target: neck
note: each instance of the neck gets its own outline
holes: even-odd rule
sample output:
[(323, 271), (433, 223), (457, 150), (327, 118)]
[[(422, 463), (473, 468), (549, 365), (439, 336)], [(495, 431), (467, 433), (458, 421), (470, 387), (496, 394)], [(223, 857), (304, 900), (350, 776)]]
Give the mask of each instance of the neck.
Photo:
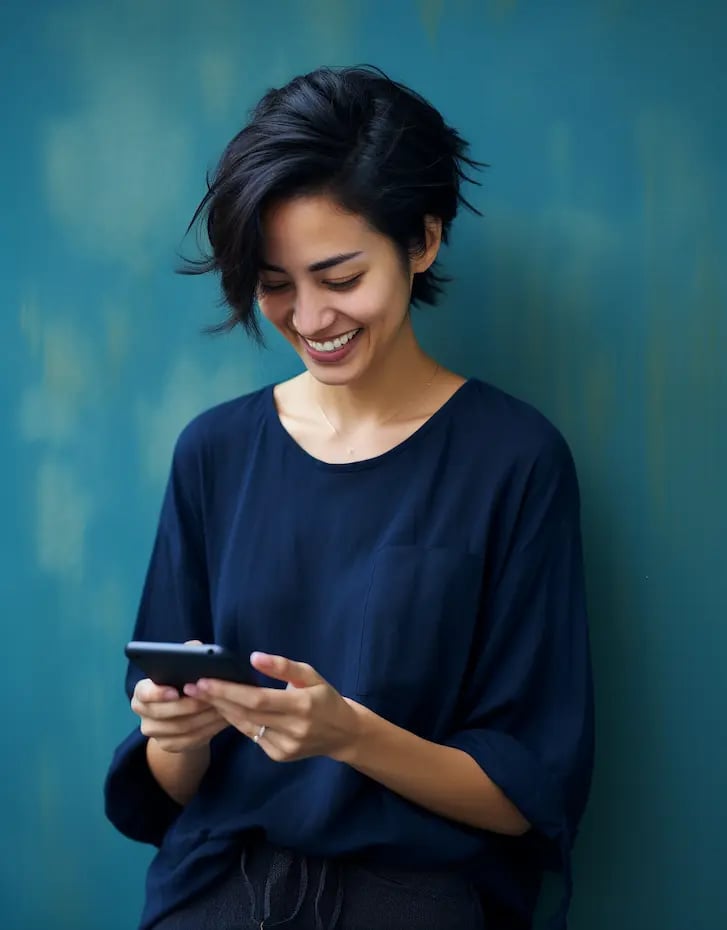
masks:
[(412, 330), (401, 333), (401, 339), (391, 352), (373, 368), (368, 369), (362, 378), (344, 385), (330, 385), (319, 382), (309, 375), (309, 383), (314, 401), (321, 406), (336, 428), (352, 424), (361, 425), (379, 423), (410, 400), (414, 400), (422, 391), (437, 369), (436, 362), (421, 349)]

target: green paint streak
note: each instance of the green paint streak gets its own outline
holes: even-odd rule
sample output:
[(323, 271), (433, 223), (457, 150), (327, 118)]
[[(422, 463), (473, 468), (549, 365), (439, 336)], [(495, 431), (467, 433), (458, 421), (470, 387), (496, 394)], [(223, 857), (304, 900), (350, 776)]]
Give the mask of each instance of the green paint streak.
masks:
[(26, 340), (33, 355), (37, 355), (42, 343), (42, 321), (37, 299), (35, 294), (31, 293), (21, 304), (19, 315), (19, 328)]
[(660, 330), (656, 329), (651, 332), (646, 350), (646, 418), (645, 427), (648, 492), (656, 515), (665, 520), (668, 501), (667, 481), (668, 473), (667, 431), (668, 427), (667, 410), (667, 389), (668, 361), (664, 335)]
[(46, 331), (44, 343), (43, 362), (43, 379), (48, 389), (62, 394), (76, 403), (86, 388), (87, 379), (74, 331), (69, 327)]
[(417, 5), (420, 20), (428, 35), (432, 43), (436, 44), (438, 39), (438, 35), (444, 8), (444, 0), (417, 0)]
[(718, 488), (718, 459), (725, 454), (720, 438), (724, 434), (725, 382), (722, 361), (727, 326), (724, 288), (721, 279), (717, 208), (713, 190), (718, 188), (716, 172), (721, 169), (706, 158), (698, 128), (685, 116), (667, 109), (645, 113), (636, 125), (636, 138), (644, 185), (643, 205), (646, 266), (646, 393), (644, 413), (648, 494), (661, 533), (702, 533), (700, 527), (715, 520), (716, 503), (705, 490), (688, 504), (684, 489), (702, 479)]
[(546, 375), (546, 362), (543, 351), (548, 339), (548, 329), (550, 308), (544, 295), (544, 284), (543, 263), (538, 256), (531, 256), (531, 262), (525, 277), (525, 289), (523, 315), (523, 365), (540, 384)]
[(108, 307), (105, 316), (105, 346), (109, 364), (109, 373), (114, 381), (118, 380), (129, 350), (131, 339), (129, 320), (125, 314), (114, 307)]
[(560, 121), (551, 125), (548, 137), (548, 143), (550, 159), (556, 179), (556, 186), (557, 202), (566, 203), (571, 201), (571, 181), (573, 173), (572, 140), (572, 133), (571, 128), (567, 123)]
[[(724, 385), (724, 353), (727, 346), (727, 296), (720, 276), (721, 266), (717, 245), (717, 230), (705, 229), (704, 234), (709, 241), (701, 245), (696, 261), (691, 289), (692, 293), (690, 304), (695, 314), (694, 340), (691, 349), (691, 367), (692, 377), (705, 393), (719, 392)], [(727, 398), (724, 405), (727, 409)]]
[(359, 26), (362, 14), (362, 0), (310, 0), (309, 7), (312, 14), (310, 23), (318, 54), (318, 64), (340, 65), (348, 63), (356, 57), (354, 41), (359, 32)]
[(610, 357), (603, 352), (589, 358), (584, 375), (584, 393), (585, 433), (593, 455), (597, 455), (604, 460), (608, 457), (608, 444), (616, 425), (614, 388), (615, 378), (610, 365)]
[(499, 19), (502, 19), (514, 12), (517, 6), (517, 0), (489, 0), (488, 7), (490, 14)]

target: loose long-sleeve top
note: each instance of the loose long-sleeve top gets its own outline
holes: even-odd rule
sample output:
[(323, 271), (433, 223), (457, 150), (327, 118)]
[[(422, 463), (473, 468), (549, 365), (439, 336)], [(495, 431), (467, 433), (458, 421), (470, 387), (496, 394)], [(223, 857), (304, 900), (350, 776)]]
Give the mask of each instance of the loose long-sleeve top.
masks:
[[(570, 889), (570, 851), (589, 790), (593, 750), (593, 711), (576, 474), (569, 450), (560, 433), (534, 408), (477, 379), (470, 379), (415, 433), (391, 450), (369, 460), (346, 464), (325, 464), (304, 451), (284, 428), (276, 411), (272, 386), (216, 407), (192, 420), (178, 439), (133, 637), (139, 640), (216, 642), (246, 657), (256, 649), (309, 663), (342, 693), (423, 738), (468, 752), (533, 826), (522, 836), (505, 836), (453, 822), (407, 800), (344, 764), (322, 756), (286, 764), (273, 762), (250, 740), (230, 727), (212, 740), (210, 766), (193, 799), (182, 809), (163, 792), (147, 768), (144, 736), (136, 729), (117, 748), (106, 782), (106, 815), (127, 836), (160, 847), (149, 871), (142, 929), (210, 886), (235, 862), (247, 837), (262, 834), (272, 843), (309, 855), (358, 857), (381, 864), (461, 870), (479, 886), (489, 927), (528, 927), (544, 867), (563, 870)], [(142, 673), (131, 665), (125, 683), (129, 696)], [(565, 906), (554, 923), (565, 926)], [(255, 672), (260, 685), (276, 685)]]

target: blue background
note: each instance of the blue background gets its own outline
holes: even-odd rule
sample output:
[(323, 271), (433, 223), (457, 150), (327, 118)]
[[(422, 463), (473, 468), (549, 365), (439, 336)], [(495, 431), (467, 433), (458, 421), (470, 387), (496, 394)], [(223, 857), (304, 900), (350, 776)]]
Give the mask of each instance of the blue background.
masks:
[(593, 794), (576, 851), (575, 930), (713, 930), (727, 920), (725, 813), (727, 774), (724, 661), (727, 644), (727, 469), (726, 74), (727, 15), (722, 2), (594, 0), (543, 3), (500, 0), (275, 3), (124, 0), (102, 3), (5, 0), (0, 17), (2, 220), (0, 224), (0, 436), (0, 576), (5, 632), (0, 923), (9, 930), (129, 930), (138, 915), (148, 851), (117, 836), (102, 817), (101, 785), (112, 748), (134, 723), (122, 694), (122, 646), (130, 632), (175, 434), (192, 415), (212, 404), (297, 371), (297, 359), (274, 336), (266, 353), (236, 335), (204, 338), (200, 328), (219, 319), (214, 282), (173, 275), (183, 231), (203, 190), (204, 175), (263, 90), (317, 64), (376, 63), (432, 100), (491, 166), (472, 196), (486, 217), (460, 217), (444, 262), (455, 278), (443, 307), (416, 314), (421, 338), (444, 362), (535, 402), (562, 429), (574, 449), (581, 477), (598, 706), (598, 755)]

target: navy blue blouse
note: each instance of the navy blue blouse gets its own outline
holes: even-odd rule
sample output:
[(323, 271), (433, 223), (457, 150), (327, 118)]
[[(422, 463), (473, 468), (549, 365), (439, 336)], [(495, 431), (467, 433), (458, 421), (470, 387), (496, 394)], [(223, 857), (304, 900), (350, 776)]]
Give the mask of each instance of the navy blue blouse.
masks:
[[(593, 750), (593, 712), (576, 475), (568, 446), (555, 428), (531, 406), (472, 378), (411, 437), (379, 457), (351, 464), (327, 464), (311, 456), (285, 431), (276, 412), (272, 386), (216, 407), (198, 417), (180, 434), (134, 632), (134, 639), (217, 642), (244, 655), (259, 649), (310, 663), (338, 690), (421, 737), (468, 752), (534, 826), (524, 837), (509, 837), (455, 823), (411, 803), (342, 763), (321, 757), (285, 764), (274, 763), (253, 743), (230, 727), (212, 740), (212, 762), (194, 798), (182, 809), (159, 788), (145, 763), (145, 737), (135, 729), (114, 754), (105, 787), (107, 816), (128, 837), (160, 847), (149, 871), (142, 929), (210, 886), (238, 856), (247, 832), (261, 830), (270, 842), (309, 855), (355, 855), (393, 866), (461, 869), (479, 885), (491, 927), (528, 927), (544, 868), (561, 869), (566, 876), (566, 902), (554, 924), (563, 927), (570, 886), (570, 850), (589, 790)], [(142, 673), (130, 665), (125, 685), (129, 696)]]

